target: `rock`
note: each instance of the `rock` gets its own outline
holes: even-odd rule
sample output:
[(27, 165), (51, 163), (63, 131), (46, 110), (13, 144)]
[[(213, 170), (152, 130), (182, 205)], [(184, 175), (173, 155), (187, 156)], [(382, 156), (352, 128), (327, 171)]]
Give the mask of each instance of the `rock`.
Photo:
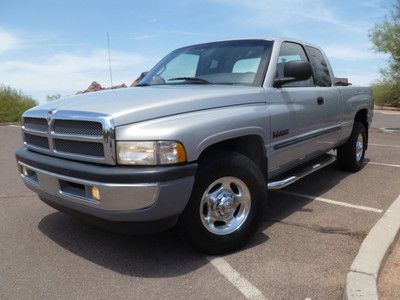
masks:
[(142, 72), (139, 77), (135, 80), (133, 82), (130, 87), (132, 87), (137, 86), (140, 82), (148, 73), (148, 71), (144, 72)]

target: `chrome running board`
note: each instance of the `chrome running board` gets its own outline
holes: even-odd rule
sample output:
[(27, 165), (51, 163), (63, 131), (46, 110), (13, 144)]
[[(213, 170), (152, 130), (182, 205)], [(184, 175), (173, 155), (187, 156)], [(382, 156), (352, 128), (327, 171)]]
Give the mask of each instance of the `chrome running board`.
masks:
[(303, 168), (299, 169), (289, 176), (287, 177), (280, 177), (272, 179), (274, 181), (268, 182), (268, 189), (272, 190), (276, 190), (281, 189), (292, 184), (302, 178), (319, 170), (324, 167), (329, 165), (336, 161), (336, 156), (328, 154), (321, 156), (321, 158), (312, 161), (312, 163), (307, 165)]

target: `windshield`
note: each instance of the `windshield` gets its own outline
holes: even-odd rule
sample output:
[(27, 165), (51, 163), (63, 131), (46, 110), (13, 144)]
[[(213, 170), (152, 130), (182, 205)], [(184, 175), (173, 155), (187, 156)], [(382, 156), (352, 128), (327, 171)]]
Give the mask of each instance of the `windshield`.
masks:
[(210, 43), (191, 46), (179, 49), (172, 52), (159, 62), (140, 82), (140, 86), (153, 85), (199, 84), (219, 84), (242, 85), (251, 85), (258, 86), (262, 84), (270, 57), (273, 42), (262, 40), (240, 40), (238, 41), (231, 41)]

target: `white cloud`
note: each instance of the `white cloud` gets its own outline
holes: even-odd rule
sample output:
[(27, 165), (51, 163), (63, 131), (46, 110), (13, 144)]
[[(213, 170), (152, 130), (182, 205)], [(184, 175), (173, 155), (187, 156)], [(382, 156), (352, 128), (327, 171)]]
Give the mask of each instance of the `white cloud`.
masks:
[(362, 47), (354, 46), (356, 47), (348, 47), (341, 45), (327, 45), (322, 47), (328, 57), (329, 58), (333, 59), (350, 60), (354, 61), (355, 60), (363, 60), (376, 59), (383, 58), (383, 56), (373, 51), (368, 49), (369, 45)]
[[(33, 92), (44, 91), (76, 91), (84, 89), (93, 81), (97, 81), (104, 86), (109, 86), (109, 74), (108, 53), (106, 49), (97, 49), (88, 54), (84, 55), (61, 53), (57, 53), (45, 58), (33, 60), (9, 60), (3, 61), (0, 65), (0, 73), (1, 83), (12, 86), (16, 88)], [(111, 54), (113, 77), (113, 84), (118, 84), (124, 82), (129, 85), (141, 72), (146, 70), (152, 66), (153, 61), (141, 55), (136, 53), (117, 51), (111, 49)]]
[(0, 28), (0, 54), (14, 49), (18, 47), (20, 47), (19, 46), (21, 42), (17, 36), (13, 34), (12, 33)]
[[(268, 27), (288, 26), (304, 22), (305, 20), (322, 22), (340, 27), (349, 31), (362, 32), (365, 24), (356, 24), (353, 22), (342, 20), (336, 17), (336, 13), (332, 8), (332, 3), (319, 0), (282, 0), (278, 1), (264, 0), (254, 0), (250, 1), (236, 0), (211, 0), (231, 5), (237, 6), (241, 8), (237, 21), (240, 22), (259, 26)], [(243, 16), (244, 13), (248, 13), (248, 17)]]

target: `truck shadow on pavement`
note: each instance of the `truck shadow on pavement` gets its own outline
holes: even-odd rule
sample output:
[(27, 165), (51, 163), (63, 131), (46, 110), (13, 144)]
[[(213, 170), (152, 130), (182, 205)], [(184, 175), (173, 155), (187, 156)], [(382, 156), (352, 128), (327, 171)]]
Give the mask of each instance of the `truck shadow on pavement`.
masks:
[[(339, 170), (338, 165), (334, 163), (300, 180), (284, 190), (305, 194), (316, 197), (320, 197), (337, 185), (343, 180), (352, 174), (350, 173)], [(266, 207), (266, 210), (264, 214), (264, 223), (261, 227), (261, 230), (264, 230), (276, 222), (280, 222), (294, 213), (299, 211), (307, 213), (312, 213), (313, 209), (309, 208), (305, 208), (305, 206), (315, 200), (306, 198), (284, 194), (272, 191), (269, 194), (269, 201)]]
[[(178, 236), (175, 230), (171, 230), (157, 234), (147, 235), (126, 235), (110, 232), (93, 226), (61, 212), (54, 212), (44, 217), (39, 223), (38, 227), (41, 232), (57, 244), (66, 250), (75, 254), (91, 262), (124, 275), (148, 278), (173, 277), (192, 272), (202, 267), (208, 263), (203, 254), (196, 251)], [(264, 238), (258, 238), (260, 244), (268, 238), (265, 235)]]
[[(110, 232), (100, 229), (60, 212), (55, 212), (43, 218), (37, 226), (41, 232), (63, 248), (89, 261), (124, 275), (149, 278), (162, 277), (172, 277), (182, 275), (197, 270), (208, 263), (203, 254), (194, 250), (186, 243), (179, 238), (174, 230), (152, 235), (138, 236), (129, 236)], [(313, 200), (289, 197), (272, 191), (264, 216), (263, 223), (255, 237), (243, 250), (255, 247), (266, 242), (269, 238), (263, 231), (273, 224), (280, 221), (298, 211), (308, 211), (303, 207)], [(300, 190), (305, 193), (309, 190), (309, 195), (320, 196), (351, 174), (339, 171), (334, 164), (307, 177), (290, 187), (291, 190)]]

